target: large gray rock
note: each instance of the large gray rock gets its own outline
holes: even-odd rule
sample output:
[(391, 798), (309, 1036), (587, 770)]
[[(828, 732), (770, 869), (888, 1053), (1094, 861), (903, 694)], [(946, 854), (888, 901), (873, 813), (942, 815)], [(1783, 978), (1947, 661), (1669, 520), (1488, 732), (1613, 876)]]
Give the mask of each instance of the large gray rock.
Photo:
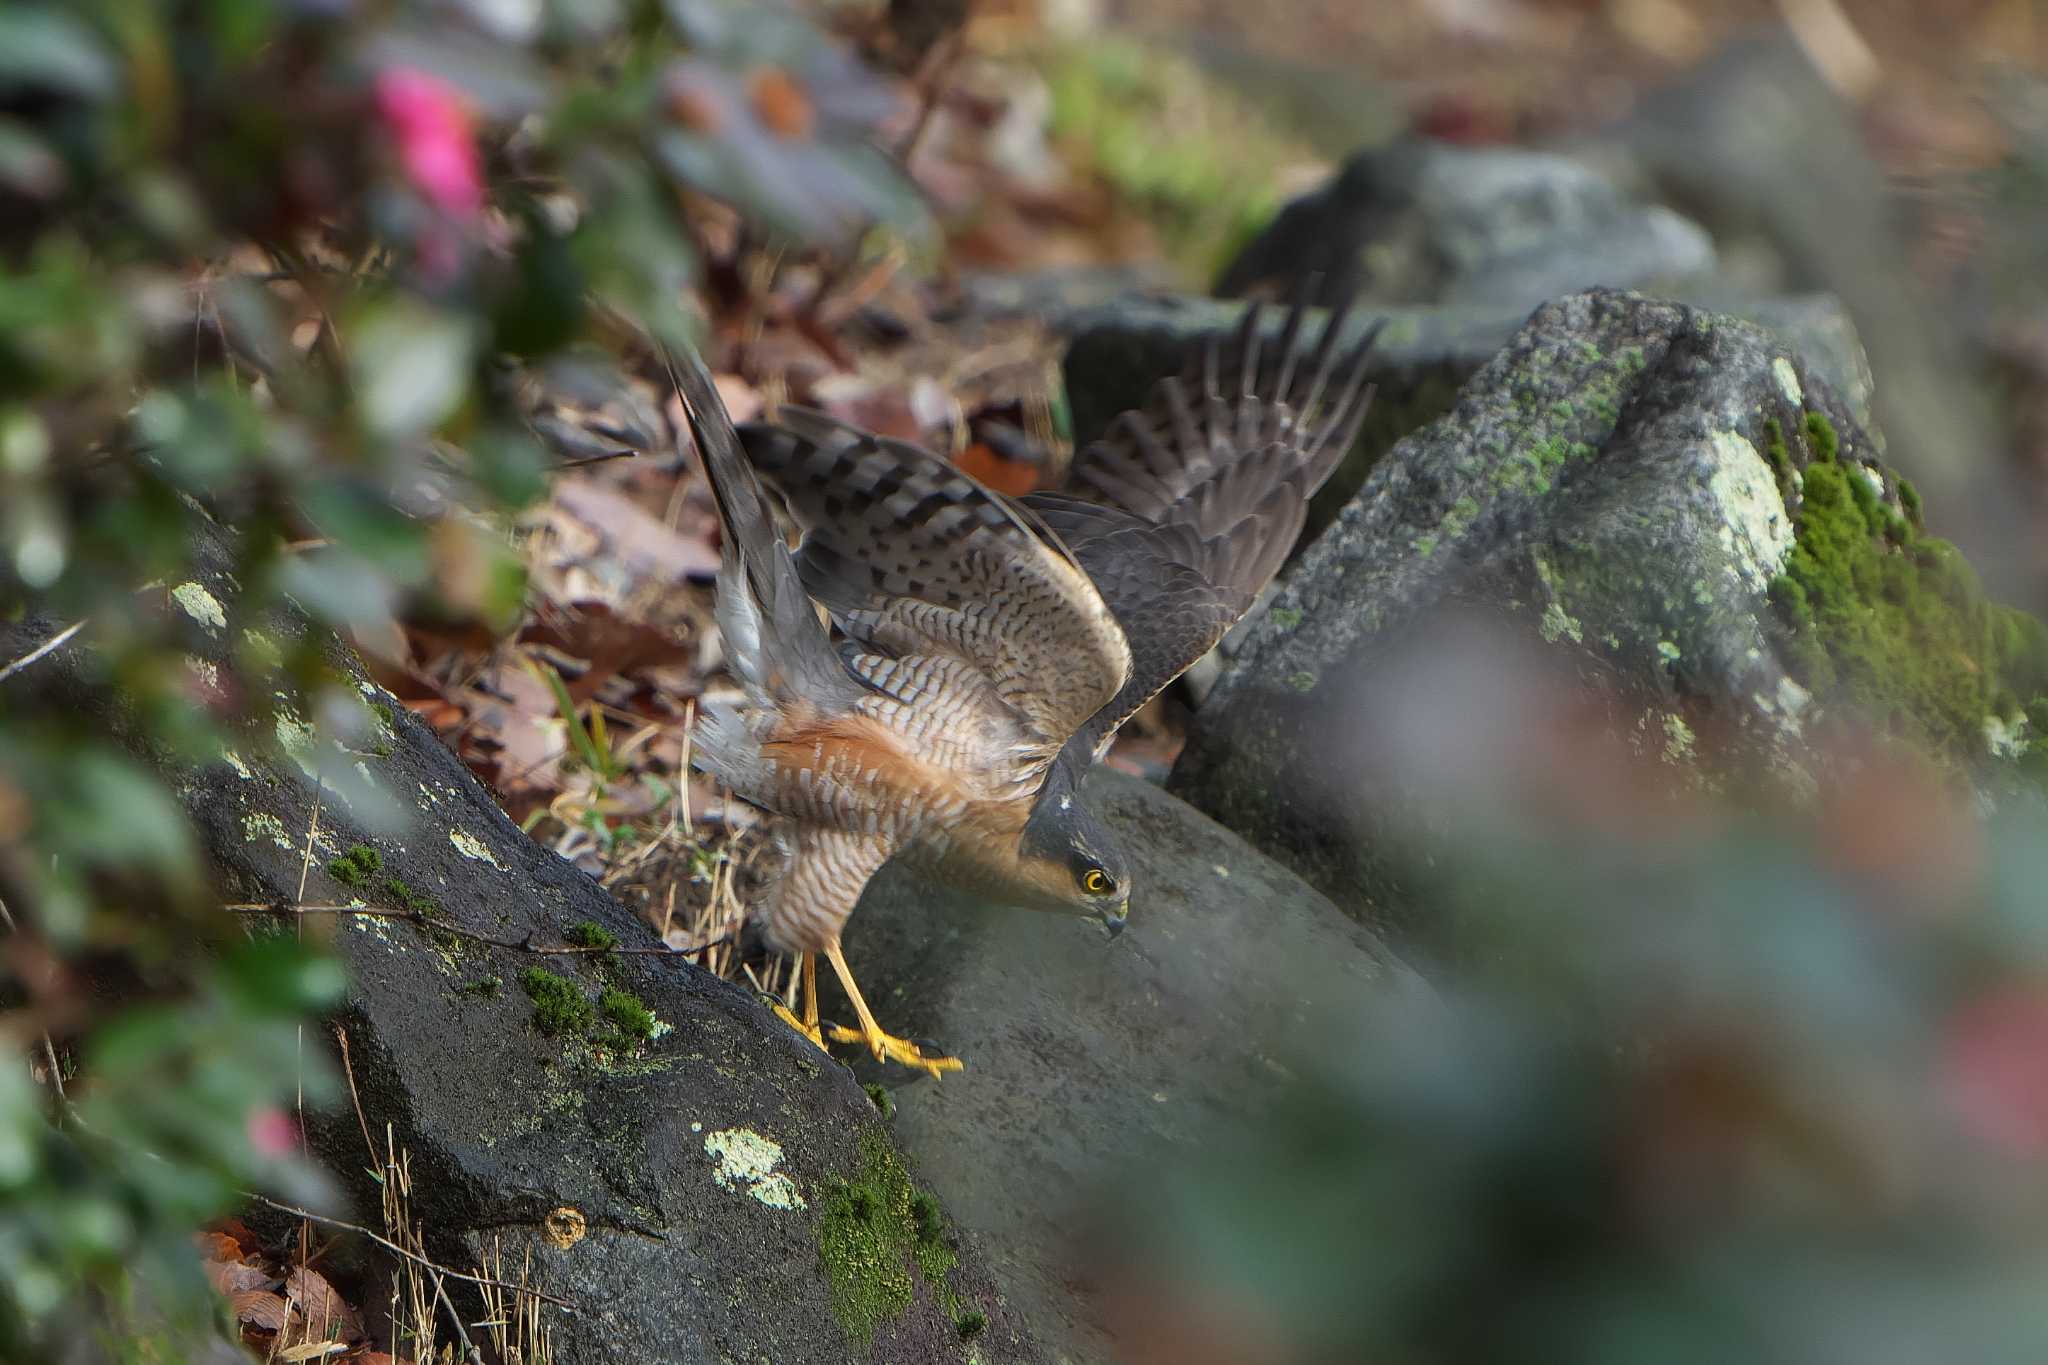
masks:
[(1598, 684), (1632, 739), (1691, 773), (1697, 735), (1711, 731), (1719, 750), (1797, 779), (1805, 691), (1781, 667), (1766, 593), (1794, 546), (1795, 524), (1786, 504), (1809, 414), (1820, 414), (1844, 444), (1840, 455), (1896, 505), (1897, 484), (1876, 467), (1849, 411), (1807, 362), (1763, 328), (1680, 305), (1599, 291), (1548, 304), (1467, 386), (1448, 415), (1399, 443), (1339, 520), (1299, 560), (1201, 709), (1170, 788), (1287, 861), (1356, 911), (1402, 919), (1408, 907), (1404, 860), (1456, 861), (1452, 830), (1476, 789), (1512, 786), (1488, 740), (1538, 723), (1516, 700), (1547, 671)]
[(1703, 229), (1664, 206), (1634, 201), (1600, 172), (1560, 154), (1503, 147), (1475, 148), (1417, 139), (1359, 151), (1326, 186), (1291, 203), (1226, 269), (1216, 291), (1226, 296), (1293, 295), (1302, 281), (1320, 275), (1319, 303), (1354, 297), (1374, 303), (1468, 305), (1523, 312), (1549, 298), (1595, 286), (1668, 290), (1710, 277), (1717, 265), (1713, 243)]
[[(1355, 448), (1312, 503), (1308, 531), (1318, 533), (1361, 486), (1369, 470), (1397, 440), (1447, 412), (1460, 389), (1514, 337), (1527, 318), (1527, 306), (1360, 306), (1350, 335), (1358, 336), (1373, 319), (1386, 323), (1368, 369), (1376, 394)], [(1073, 338), (1062, 367), (1076, 438), (1083, 443), (1100, 435), (1120, 412), (1140, 404), (1156, 379), (1179, 371), (1190, 349), (1211, 333), (1236, 327), (1245, 304), (1200, 299), (1136, 296), (1097, 306), (1061, 320)], [(1835, 299), (1816, 295), (1748, 301), (1729, 310), (1776, 333), (1803, 364), (1824, 379), (1860, 421), (1866, 422), (1873, 385), (1854, 325)], [(1282, 320), (1276, 308), (1267, 326), (1276, 336)]]
[[(658, 947), (647, 928), (582, 872), (529, 840), (427, 729), (364, 680), (353, 657), (334, 646), (330, 661), (372, 705), (331, 698), (322, 713), (369, 719), (345, 749), (316, 734), (304, 709), (285, 704), (274, 735), (178, 779), (225, 901), (277, 904), (308, 903), (433, 904), (433, 926), (351, 915), (246, 921), (260, 930), (327, 934), (353, 981), (341, 1015), (363, 1120), (382, 1142), (386, 1124), (411, 1161), (414, 1216), (445, 1263), (471, 1267), (495, 1247), (513, 1267), (530, 1253), (539, 1286), (580, 1306), (573, 1316), (546, 1309), (560, 1363), (1035, 1361), (1045, 1359), (952, 1225), (912, 1206), (913, 1186), (871, 1100), (849, 1074), (775, 1020), (747, 991), (666, 956), (548, 957), (475, 939), (559, 946), (573, 926), (592, 920), (630, 947)], [(556, 972), (586, 1001), (608, 986), (635, 994), (658, 1019), (657, 1036), (638, 1048), (542, 1034), (520, 974), (533, 966)], [(308, 1115), (316, 1155), (363, 1202), (356, 1219), (376, 1224), (378, 1199), (356, 1109)], [(222, 557), (218, 568), (171, 595), (192, 616), (194, 655), (232, 677), (234, 599)], [(9, 683), (119, 716), (96, 656), (74, 644)], [(18, 658), (56, 628), (36, 616), (0, 628), (0, 657)], [(375, 848), (382, 864), (361, 877), (329, 866), (359, 844)], [(309, 872), (302, 857), (317, 803), (317, 840)]]
[(1114, 1173), (1186, 1152), (1219, 1122), (1255, 1119), (1290, 1080), (1282, 1060), (1326, 1047), (1325, 1021), (1350, 1018), (1371, 992), (1425, 989), (1367, 932), (1307, 884), (1187, 806), (1138, 780), (1100, 768), (1088, 780), (1085, 797), (1119, 836), (1133, 866), (1136, 887), (1128, 929), (1112, 942), (1093, 923), (984, 906), (889, 870), (876, 880), (850, 923), (846, 951), (888, 1026), (940, 1041), (967, 1061), (964, 1072), (896, 1090), (895, 1135), (962, 1224), (979, 1234), (1011, 1302), (1058, 1358), (1084, 1363), (1115, 1359), (1075, 1270), (1088, 1262), (1078, 1229)]

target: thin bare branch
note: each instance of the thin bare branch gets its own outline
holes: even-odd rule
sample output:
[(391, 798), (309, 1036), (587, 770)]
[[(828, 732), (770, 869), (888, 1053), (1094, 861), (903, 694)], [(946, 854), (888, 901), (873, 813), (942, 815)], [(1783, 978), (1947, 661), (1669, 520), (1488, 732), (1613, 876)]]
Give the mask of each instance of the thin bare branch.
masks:
[(28, 653), (0, 668), (0, 683), (60, 648), (88, 624), (84, 619), (65, 628)]

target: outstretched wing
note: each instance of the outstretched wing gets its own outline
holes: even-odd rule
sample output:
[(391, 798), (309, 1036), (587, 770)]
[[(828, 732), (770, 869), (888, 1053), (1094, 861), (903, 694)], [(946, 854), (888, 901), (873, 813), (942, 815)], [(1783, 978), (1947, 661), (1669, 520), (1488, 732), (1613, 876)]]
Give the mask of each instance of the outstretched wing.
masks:
[(855, 656), (855, 669), (881, 690), (894, 689), (898, 672), (914, 678), (923, 666), (891, 669), (890, 659), (953, 660), (969, 663), (1024, 724), (1017, 754), (1019, 777), (1038, 770), (1125, 685), (1132, 662), (1123, 631), (1089, 575), (1033, 515), (938, 457), (906, 443), (881, 439), (806, 409), (784, 408), (778, 424), (750, 424), (739, 431), (749, 459), (777, 488), (804, 535), (794, 558), (805, 587), (868, 654)]
[(1309, 499), (1334, 470), (1355, 439), (1372, 395), (1363, 387), (1367, 356), (1379, 329), (1375, 325), (1341, 357), (1338, 350), (1347, 310), (1331, 313), (1314, 348), (1303, 346), (1304, 305), (1290, 310), (1276, 344), (1265, 344), (1255, 303), (1227, 344), (1213, 338), (1184, 376), (1161, 381), (1143, 408), (1122, 413), (1104, 437), (1077, 456), (1066, 491), (1031, 495), (1022, 500), (1067, 545), (1110, 607), (1129, 641), (1134, 666), (1123, 686), (1082, 728), (1089, 747), (1098, 751), (1133, 713), (1217, 643), (1276, 574), (1301, 533)]

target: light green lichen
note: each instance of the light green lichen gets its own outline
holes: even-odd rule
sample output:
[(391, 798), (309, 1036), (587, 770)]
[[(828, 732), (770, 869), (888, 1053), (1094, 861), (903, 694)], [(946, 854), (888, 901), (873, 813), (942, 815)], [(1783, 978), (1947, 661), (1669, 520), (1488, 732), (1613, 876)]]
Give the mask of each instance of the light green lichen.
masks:
[[(1708, 451), (1710, 467), (1707, 490), (1718, 511), (1720, 541), (1740, 591), (1762, 594), (1783, 565), (1793, 546), (1794, 534), (1777, 478), (1764, 456), (1739, 433), (1725, 429), (1710, 432)], [(1695, 587), (1695, 602), (1709, 606), (1716, 597), (1710, 585), (1700, 584)]]
[(285, 694), (279, 692), (276, 696), (274, 732), (279, 748), (309, 777), (318, 778), (319, 774), (312, 757), (317, 737), (312, 726), (298, 715)]
[(291, 850), (297, 846), (281, 821), (274, 815), (264, 812), (256, 812), (245, 816), (243, 822), (245, 841), (253, 843), (266, 838), (282, 849)]
[(210, 634), (217, 634), (226, 628), (227, 620), (225, 612), (218, 600), (202, 585), (195, 581), (188, 581), (175, 586), (170, 593), (171, 598), (185, 614), (203, 627)]
[(1455, 502), (1439, 523), (1438, 532), (1443, 539), (1454, 539), (1465, 531), (1479, 514), (1479, 504), (1474, 497), (1468, 495), (1460, 498)]
[(783, 1149), (778, 1143), (747, 1128), (730, 1128), (705, 1134), (702, 1148), (714, 1161), (713, 1179), (721, 1188), (748, 1196), (768, 1207), (788, 1211), (801, 1210), (808, 1206), (790, 1175), (776, 1169), (783, 1159)]
[(1674, 714), (1664, 716), (1663, 724), (1666, 740), (1663, 751), (1664, 761), (1679, 766), (1689, 766), (1696, 755), (1696, 738), (1690, 726), (1680, 717)]
[(1546, 558), (1538, 554), (1534, 561), (1538, 577), (1547, 594), (1547, 599), (1539, 624), (1541, 635), (1546, 642), (1555, 643), (1567, 637), (1574, 643), (1583, 643), (1584, 635), (1582, 624), (1564, 608), (1560, 584), (1555, 570)]
[(468, 859), (485, 862), (500, 871), (505, 871), (504, 866), (480, 839), (464, 830), (450, 829), (448, 836), (450, 842), (459, 854)]
[(1796, 407), (1803, 406), (1805, 399), (1797, 374), (1788, 358), (1778, 357), (1772, 361), (1772, 373), (1782, 394), (1788, 403)]

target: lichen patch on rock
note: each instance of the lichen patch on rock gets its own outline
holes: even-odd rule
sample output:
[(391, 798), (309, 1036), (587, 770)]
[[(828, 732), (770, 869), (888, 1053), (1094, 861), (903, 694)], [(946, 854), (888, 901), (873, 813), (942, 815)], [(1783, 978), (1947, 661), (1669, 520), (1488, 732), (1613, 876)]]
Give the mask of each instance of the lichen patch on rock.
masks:
[(245, 840), (252, 843), (267, 838), (281, 849), (290, 850), (295, 847), (294, 841), (280, 820), (274, 815), (264, 812), (256, 812), (245, 816), (243, 823)]
[(1707, 488), (1725, 517), (1721, 541), (1731, 555), (1731, 568), (1747, 590), (1763, 594), (1786, 561), (1796, 536), (1773, 473), (1755, 447), (1737, 432), (1716, 429), (1710, 436), (1712, 467)]
[(714, 1160), (714, 1179), (723, 1189), (748, 1195), (764, 1205), (783, 1210), (800, 1210), (807, 1205), (794, 1182), (787, 1174), (776, 1169), (783, 1157), (783, 1150), (779, 1144), (749, 1129), (732, 1128), (713, 1131), (703, 1138), (704, 1151)]
[(468, 832), (458, 829), (450, 829), (448, 837), (455, 850), (467, 859), (485, 862), (500, 871), (505, 871), (504, 866), (481, 840)]
[(227, 620), (225, 612), (219, 601), (202, 585), (195, 581), (188, 581), (173, 588), (170, 593), (171, 598), (185, 614), (205, 628), (211, 634), (217, 634), (226, 627)]
[(1780, 390), (1787, 402), (1795, 406), (1803, 406), (1805, 401), (1804, 392), (1794, 368), (1786, 357), (1778, 357), (1772, 361), (1772, 373)]

